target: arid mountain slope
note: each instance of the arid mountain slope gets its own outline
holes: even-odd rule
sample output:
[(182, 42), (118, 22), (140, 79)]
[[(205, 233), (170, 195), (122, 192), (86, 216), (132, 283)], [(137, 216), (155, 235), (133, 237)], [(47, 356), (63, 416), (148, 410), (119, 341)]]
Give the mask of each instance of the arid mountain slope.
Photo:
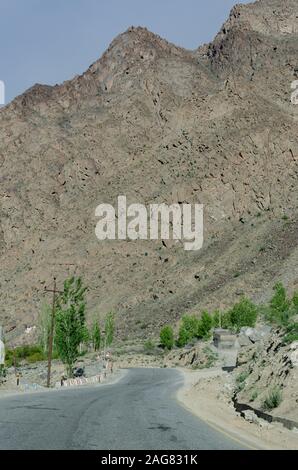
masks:
[[(118, 314), (120, 333), (124, 336), (152, 332), (168, 321), (175, 322), (184, 312), (227, 305), (243, 292), (262, 300), (276, 279), (281, 279), (291, 288), (298, 287), (297, 199), (298, 155), (298, 107), (291, 103), (291, 83), (297, 78), (298, 22), (294, 0), (260, 0), (253, 4), (237, 6), (213, 42), (194, 51), (181, 49), (142, 28), (131, 28), (116, 38), (102, 57), (82, 75), (55, 87), (36, 85), (0, 111), (0, 211), (1, 307), (0, 320), (8, 329), (17, 325), (10, 338), (22, 338), (26, 326), (36, 324), (40, 304), (49, 298), (44, 289), (56, 274), (60, 285), (67, 274), (76, 270), (90, 286), (89, 299), (90, 316), (113, 309)], [(95, 236), (95, 206), (104, 202), (116, 204), (117, 195), (127, 195), (129, 202), (149, 203), (198, 202), (205, 204), (205, 241), (203, 249), (197, 252), (185, 252), (180, 243), (155, 241), (98, 241)]]

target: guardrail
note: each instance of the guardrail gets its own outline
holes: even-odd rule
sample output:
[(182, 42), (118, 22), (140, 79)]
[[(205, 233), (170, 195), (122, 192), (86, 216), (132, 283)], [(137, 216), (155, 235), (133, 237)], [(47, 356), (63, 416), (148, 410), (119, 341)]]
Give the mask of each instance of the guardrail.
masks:
[(101, 383), (107, 378), (108, 372), (112, 374), (112, 370), (106, 369), (100, 374), (90, 377), (81, 377), (69, 379), (57, 382), (56, 381), (55, 388), (70, 387), (78, 386), (95, 384), (97, 383)]

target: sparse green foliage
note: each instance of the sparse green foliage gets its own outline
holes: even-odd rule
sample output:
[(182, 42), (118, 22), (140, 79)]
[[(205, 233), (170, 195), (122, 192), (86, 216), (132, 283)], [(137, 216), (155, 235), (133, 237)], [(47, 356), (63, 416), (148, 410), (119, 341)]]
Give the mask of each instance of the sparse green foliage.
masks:
[(193, 339), (197, 336), (198, 331), (198, 327), (199, 321), (197, 317), (193, 315), (184, 315), (182, 318), (181, 325), (180, 325), (178, 337), (177, 344), (179, 347), (183, 347), (186, 345)]
[(296, 291), (293, 296), (292, 299), (292, 313), (293, 315), (297, 315), (298, 313), (298, 291)]
[(257, 399), (258, 395), (258, 391), (257, 390), (253, 390), (251, 394), (250, 399), (250, 400), (248, 401), (253, 402)]
[(257, 319), (257, 309), (255, 305), (247, 298), (243, 298), (239, 303), (235, 304), (233, 308), (229, 311), (229, 315), (231, 326), (235, 328), (238, 332), (241, 327), (254, 327)]
[(101, 343), (101, 332), (99, 323), (96, 319), (93, 323), (91, 337), (94, 350), (94, 351), (98, 351), (100, 349)]
[(0, 380), (1, 378), (6, 376), (6, 370), (5, 368), (1, 363), (0, 368)]
[(226, 312), (222, 312), (221, 317), (221, 328), (227, 329), (232, 328), (231, 317), (231, 311), (224, 311)]
[(249, 376), (249, 372), (247, 371), (242, 371), (236, 378), (236, 382), (237, 384), (245, 382), (245, 381), (248, 377)]
[(110, 346), (112, 343), (114, 338), (115, 328), (114, 314), (111, 312), (109, 312), (106, 317), (105, 320), (105, 344), (106, 346)]
[(247, 377), (248, 379), (249, 373), (248, 371), (242, 371), (236, 378), (236, 385), (237, 385), (236, 389), (237, 393), (241, 392), (245, 387), (246, 383), (245, 384)]
[(20, 346), (14, 349), (6, 349), (5, 362), (6, 367), (10, 367), (14, 365), (14, 359), (17, 367), (21, 361), (29, 363), (33, 363), (45, 360), (47, 356), (40, 345), (23, 345), (25, 346)]
[(213, 325), (213, 321), (211, 315), (206, 311), (204, 311), (201, 316), (201, 317), (198, 322), (196, 335), (198, 338), (207, 339), (210, 337), (211, 331)]
[(282, 400), (282, 393), (280, 388), (276, 387), (268, 394), (268, 395), (264, 401), (263, 406), (264, 409), (269, 411), (273, 409), (278, 407), (281, 404)]
[(283, 339), (283, 342), (286, 346), (286, 344), (290, 344), (295, 341), (298, 341), (298, 323), (293, 323), (289, 325), (288, 326), (286, 329), (286, 333)]
[(59, 297), (57, 303), (55, 338), (56, 346), (58, 354), (63, 363), (66, 364), (67, 374), (70, 378), (72, 375), (72, 369), (75, 362), (79, 355), (79, 347), (82, 342), (86, 341), (87, 328), (85, 322), (85, 308), (86, 306), (85, 295), (87, 288), (83, 286), (82, 279), (73, 277), (65, 281), (63, 293)]
[(145, 340), (144, 346), (144, 350), (146, 354), (151, 354), (154, 350), (155, 346), (153, 341), (149, 339), (146, 342)]
[(210, 349), (210, 347), (206, 346), (203, 350), (203, 351), (206, 355), (207, 359), (207, 362), (205, 366), (207, 368), (214, 366), (214, 365), (218, 358), (218, 354)]
[(177, 342), (177, 346), (179, 347), (183, 347), (187, 345), (190, 340), (189, 332), (187, 331), (183, 325), (181, 325), (179, 329), (178, 337)]
[(219, 310), (215, 310), (213, 313), (213, 326), (214, 328), (218, 328), (221, 327), (221, 312)]
[(287, 326), (294, 315), (298, 313), (298, 293), (294, 293), (293, 299), (288, 299), (286, 290), (282, 283), (277, 283), (274, 287), (274, 294), (270, 302), (268, 307), (263, 307), (264, 314), (266, 319), (271, 323), (281, 326)]
[(270, 302), (270, 307), (272, 315), (272, 320), (276, 319), (278, 323), (279, 322), (283, 323), (285, 314), (289, 310), (290, 304), (290, 302), (287, 297), (287, 292), (284, 286), (281, 282), (278, 282), (274, 287), (274, 292), (275, 292)]
[(174, 335), (173, 328), (169, 325), (167, 325), (163, 327), (160, 332), (160, 340), (162, 347), (166, 348), (166, 349), (170, 350), (173, 348), (174, 344)]

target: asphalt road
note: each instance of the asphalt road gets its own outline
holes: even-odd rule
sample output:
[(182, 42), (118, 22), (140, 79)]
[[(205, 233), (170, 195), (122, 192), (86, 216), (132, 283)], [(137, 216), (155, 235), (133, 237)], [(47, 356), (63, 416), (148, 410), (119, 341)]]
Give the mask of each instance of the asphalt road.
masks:
[(153, 450), (174, 449), (185, 450), (222, 449), (241, 449), (240, 444), (212, 428), (179, 405), (175, 398), (175, 393), (183, 380), (179, 372), (172, 369), (132, 369), (118, 382), (111, 385), (88, 387), (6, 397), (0, 399), (0, 449), (90, 449), (113, 450)]

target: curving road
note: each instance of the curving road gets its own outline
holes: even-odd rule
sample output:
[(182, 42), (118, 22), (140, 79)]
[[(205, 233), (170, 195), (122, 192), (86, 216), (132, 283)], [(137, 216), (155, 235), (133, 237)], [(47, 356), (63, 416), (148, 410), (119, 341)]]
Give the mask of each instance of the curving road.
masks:
[(5, 397), (0, 399), (0, 449), (90, 449), (113, 450), (153, 450), (174, 449), (185, 450), (222, 449), (241, 449), (240, 444), (215, 430), (180, 406), (175, 397), (176, 390), (184, 383), (181, 374), (175, 369), (131, 369), (119, 382), (110, 385), (89, 387)]

